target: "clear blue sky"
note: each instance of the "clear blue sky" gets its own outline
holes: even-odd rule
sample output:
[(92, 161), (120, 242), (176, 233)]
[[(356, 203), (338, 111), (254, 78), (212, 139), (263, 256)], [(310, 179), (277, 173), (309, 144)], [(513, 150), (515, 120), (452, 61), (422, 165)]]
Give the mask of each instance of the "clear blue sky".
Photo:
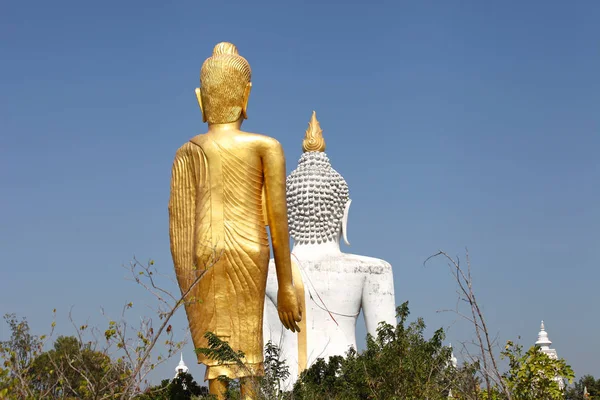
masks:
[[(296, 2), (187, 1), (3, 2), (0, 8), (0, 313), (14, 312), (29, 319), (35, 331), (42, 333), (50, 323), (52, 307), (58, 309), (59, 332), (70, 333), (66, 317), (71, 305), (76, 318), (102, 324), (99, 307), (118, 317), (122, 303), (133, 301), (142, 306), (146, 298), (134, 284), (124, 281), (121, 266), (132, 258), (154, 259), (163, 272), (172, 273), (169, 245), (167, 208), (171, 163), (177, 147), (205, 129), (192, 91), (198, 86), (200, 65), (219, 41), (232, 41), (253, 68), (253, 90), (246, 129), (275, 136), (284, 146), (291, 171), (300, 155), (302, 137), (312, 110), (317, 110), (333, 165), (347, 179), (353, 200), (349, 228), (351, 252), (387, 259), (394, 267), (397, 303), (409, 299), (413, 316), (423, 316), (431, 329), (451, 325), (455, 318), (435, 311), (455, 306), (454, 284), (442, 261), (423, 268), (425, 258), (439, 249), (462, 255), (466, 245), (471, 251), (476, 287), (490, 326), (503, 342), (521, 335), (523, 344), (533, 344), (542, 318), (560, 356), (565, 357), (579, 376), (588, 372), (600, 377), (598, 335), (600, 212), (600, 2), (508, 1), (498, 3), (474, 1), (324, 1)], [(472, 338), (464, 322), (451, 327), (448, 340), (455, 343)], [(154, 377), (172, 376), (176, 360)], [(175, 320), (176, 330), (184, 327), (183, 312)], [(191, 346), (184, 357), (193, 365)], [(2, 324), (0, 338), (7, 338), (7, 328)], [(201, 380), (199, 366), (191, 370)]]

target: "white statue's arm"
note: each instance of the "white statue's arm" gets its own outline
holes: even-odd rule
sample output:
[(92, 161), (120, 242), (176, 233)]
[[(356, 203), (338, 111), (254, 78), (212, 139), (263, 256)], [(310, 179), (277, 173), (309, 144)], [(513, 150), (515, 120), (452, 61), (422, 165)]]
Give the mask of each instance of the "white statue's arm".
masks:
[(268, 274), (267, 277), (266, 291), (265, 289), (266, 300), (270, 300), (276, 307), (277, 305), (277, 297), (278, 283), (276, 274), (274, 270), (275, 266), (274, 265), (274, 260), (270, 258)]
[(394, 286), (392, 268), (389, 263), (382, 261), (382, 267), (374, 267), (372, 272), (368, 274), (363, 288), (362, 299), (362, 306), (367, 332), (375, 336), (379, 322), (384, 321), (396, 327), (396, 320)]

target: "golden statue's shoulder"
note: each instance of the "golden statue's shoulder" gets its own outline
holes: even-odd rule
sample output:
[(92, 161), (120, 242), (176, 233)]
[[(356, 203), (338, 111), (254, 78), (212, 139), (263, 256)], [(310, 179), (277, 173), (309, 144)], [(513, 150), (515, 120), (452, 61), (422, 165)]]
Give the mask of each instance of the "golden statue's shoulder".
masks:
[(270, 136), (263, 134), (247, 132), (243, 132), (248, 139), (249, 140), (261, 144), (265, 146), (279, 146), (280, 144), (276, 139)]
[(236, 148), (253, 149), (263, 156), (266, 153), (283, 153), (283, 148), (279, 141), (272, 137), (262, 134), (241, 131), (229, 132), (225, 135), (212, 135), (208, 133), (197, 135), (193, 137), (186, 143), (177, 150), (176, 159), (196, 157), (202, 154), (202, 149), (209, 138), (217, 141), (220, 145), (230, 149)]
[[(278, 140), (270, 136), (262, 134), (242, 131), (238, 131), (234, 133), (227, 134), (228, 138), (227, 139), (231, 141), (252, 145), (258, 145), (267, 148), (277, 147), (281, 146)], [(209, 134), (205, 133), (203, 134), (199, 134), (193, 137), (186, 143), (178, 149), (178, 152), (186, 152), (196, 147), (195, 145), (202, 145), (205, 140), (209, 137)]]
[(202, 135), (197, 135), (197, 136), (193, 138), (189, 141), (180, 146), (176, 152), (176, 158), (178, 158), (188, 156), (195, 153), (200, 152), (200, 150), (197, 145), (193, 143), (193, 140)]

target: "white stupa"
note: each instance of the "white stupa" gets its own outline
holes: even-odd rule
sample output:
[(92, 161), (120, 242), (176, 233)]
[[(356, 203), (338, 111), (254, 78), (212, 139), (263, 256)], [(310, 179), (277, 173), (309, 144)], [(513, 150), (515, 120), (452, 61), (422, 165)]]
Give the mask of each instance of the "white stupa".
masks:
[(453, 349), (451, 343), (449, 346), (451, 350), (451, 363), (454, 368), (457, 368), (458, 365), (458, 361), (454, 354)]
[[(535, 344), (535, 345), (539, 347), (541, 351), (547, 355), (552, 359), (558, 359), (557, 352), (555, 349), (550, 348), (551, 342), (545, 329), (544, 321), (541, 321), (541, 325), (540, 330), (538, 334), (538, 339)], [(561, 389), (564, 389), (564, 381), (562, 377), (557, 377), (555, 378), (559, 385)]]
[[(456, 369), (458, 366), (458, 361), (454, 354), (452, 346), (452, 344), (449, 344), (449, 346), (451, 350), (451, 355), (450, 362), (452, 366)], [(448, 395), (448, 399), (453, 399), (454, 397), (452, 393), (452, 391), (450, 388)]]
[(538, 334), (538, 339), (535, 344), (540, 347), (541, 351), (546, 354), (553, 359), (557, 359), (557, 353), (555, 349), (551, 349), (550, 346), (553, 343), (549, 339), (548, 334), (545, 329), (544, 323), (542, 320), (540, 330)]
[(180, 361), (175, 370), (176, 370), (176, 374), (175, 377), (182, 373), (187, 373), (189, 369), (185, 364), (183, 360), (183, 355), (181, 352), (181, 356)]

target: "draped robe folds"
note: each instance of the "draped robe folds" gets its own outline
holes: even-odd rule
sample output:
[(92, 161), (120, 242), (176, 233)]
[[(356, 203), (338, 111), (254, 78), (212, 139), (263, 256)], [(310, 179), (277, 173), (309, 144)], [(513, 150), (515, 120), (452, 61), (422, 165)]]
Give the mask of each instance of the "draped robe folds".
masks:
[(232, 362), (220, 364), (202, 354), (198, 354), (198, 362), (207, 365), (205, 379), (214, 379), (222, 375), (232, 378), (263, 374), (263, 340), (262, 331), (264, 302), (269, 259), (269, 246), (262, 199), (264, 178), (261, 167), (252, 165), (206, 135), (199, 135), (181, 147), (176, 155), (172, 171), (171, 196), (169, 204), (171, 248), (177, 277), (182, 293), (186, 292), (197, 277), (204, 273), (187, 298), (185, 307), (195, 348), (208, 348), (205, 332), (211, 332), (229, 343), (234, 351), (243, 351), (245, 367), (241, 368)]

